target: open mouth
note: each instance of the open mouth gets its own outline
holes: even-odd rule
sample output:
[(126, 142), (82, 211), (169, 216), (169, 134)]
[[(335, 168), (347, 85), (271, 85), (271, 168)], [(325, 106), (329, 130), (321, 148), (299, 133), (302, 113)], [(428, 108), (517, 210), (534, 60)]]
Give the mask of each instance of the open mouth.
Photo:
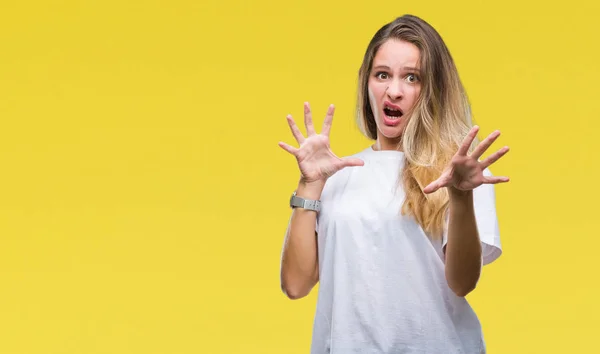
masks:
[(384, 105), (383, 111), (387, 118), (392, 120), (401, 118), (403, 114), (403, 113), (400, 107), (393, 105), (390, 103), (386, 102)]

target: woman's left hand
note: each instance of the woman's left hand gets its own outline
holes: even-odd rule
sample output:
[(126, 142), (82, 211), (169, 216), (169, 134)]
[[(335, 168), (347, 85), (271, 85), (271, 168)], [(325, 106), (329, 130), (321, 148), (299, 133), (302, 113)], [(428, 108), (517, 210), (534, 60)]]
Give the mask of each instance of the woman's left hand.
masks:
[(483, 171), (499, 159), (508, 152), (509, 148), (505, 146), (482, 161), (478, 161), (482, 155), (497, 138), (500, 134), (500, 131), (495, 131), (479, 144), (470, 155), (468, 153), (469, 149), (479, 130), (479, 126), (474, 126), (464, 140), (458, 151), (454, 156), (440, 177), (424, 188), (423, 192), (427, 194), (432, 193), (443, 187), (448, 187), (463, 191), (467, 191), (472, 190), (483, 184), (492, 184), (508, 182), (510, 178), (502, 176), (484, 176)]

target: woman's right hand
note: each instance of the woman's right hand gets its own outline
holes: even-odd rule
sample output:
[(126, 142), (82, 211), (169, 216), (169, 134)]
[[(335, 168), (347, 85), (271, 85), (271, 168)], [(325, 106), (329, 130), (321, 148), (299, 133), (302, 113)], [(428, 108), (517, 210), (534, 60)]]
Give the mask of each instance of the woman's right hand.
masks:
[(320, 134), (316, 133), (313, 125), (311, 112), (309, 104), (305, 102), (304, 107), (304, 118), (307, 135), (306, 139), (302, 134), (295, 123), (291, 115), (286, 116), (293, 135), (298, 143), (300, 148), (295, 148), (283, 142), (279, 142), (279, 146), (296, 157), (301, 175), (301, 182), (308, 184), (320, 184), (324, 185), (325, 181), (336, 172), (346, 167), (357, 166), (363, 166), (364, 162), (357, 158), (340, 158), (331, 151), (330, 146), (329, 136), (332, 123), (334, 110), (334, 105), (330, 105)]

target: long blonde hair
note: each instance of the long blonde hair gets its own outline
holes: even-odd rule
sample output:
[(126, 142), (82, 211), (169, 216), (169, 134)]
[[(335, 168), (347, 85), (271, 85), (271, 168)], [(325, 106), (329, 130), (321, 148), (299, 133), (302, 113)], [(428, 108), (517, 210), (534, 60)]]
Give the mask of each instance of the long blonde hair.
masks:
[(468, 99), (451, 55), (442, 38), (434, 28), (423, 20), (413, 15), (404, 15), (385, 25), (378, 30), (368, 45), (359, 73), (359, 81), (357, 107), (357, 117), (361, 131), (370, 139), (377, 139), (377, 128), (368, 95), (368, 83), (374, 56), (381, 45), (389, 39), (403, 40), (414, 44), (420, 51), (421, 92), (413, 108), (407, 117), (408, 121), (397, 149), (404, 151), (405, 163), (399, 180), (403, 185), (406, 195), (401, 212), (413, 216), (426, 233), (436, 238), (442, 237), (445, 215), (448, 207), (449, 197), (445, 187), (427, 196), (422, 190), (431, 182), (439, 177), (472, 126), (471, 114)]

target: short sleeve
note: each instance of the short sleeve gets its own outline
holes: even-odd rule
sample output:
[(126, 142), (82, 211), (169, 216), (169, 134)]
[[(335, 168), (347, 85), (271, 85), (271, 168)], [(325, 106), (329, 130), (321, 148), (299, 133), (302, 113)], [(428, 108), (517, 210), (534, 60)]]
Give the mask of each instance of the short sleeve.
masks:
[[(475, 215), (479, 234), (482, 245), (482, 257), (483, 265), (491, 263), (497, 259), (502, 254), (502, 250), (500, 238), (498, 220), (496, 212), (495, 191), (493, 184), (483, 184), (473, 190), (473, 198)], [(443, 236), (443, 242), (442, 247), (445, 247), (447, 240), (447, 224)], [(485, 177), (493, 175), (487, 168), (484, 172)], [(446, 217), (446, 222), (449, 220)]]

